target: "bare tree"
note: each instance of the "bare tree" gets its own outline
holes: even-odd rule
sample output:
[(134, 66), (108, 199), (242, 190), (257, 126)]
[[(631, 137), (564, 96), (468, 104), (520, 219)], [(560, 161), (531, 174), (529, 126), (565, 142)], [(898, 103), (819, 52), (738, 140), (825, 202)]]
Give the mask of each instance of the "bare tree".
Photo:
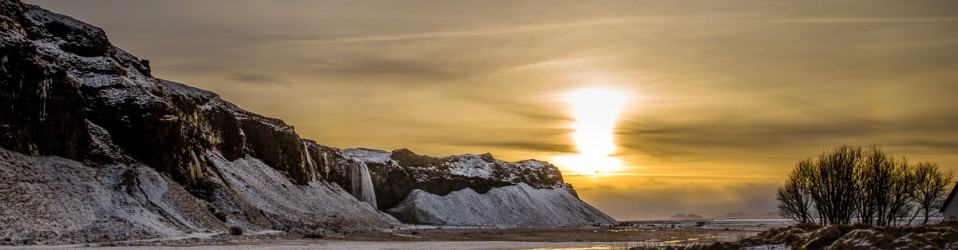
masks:
[(901, 160), (895, 162), (889, 187), (887, 209), (882, 216), (884, 220), (879, 226), (892, 225), (896, 225), (911, 212), (914, 206), (911, 203), (910, 195), (912, 191), (916, 186), (912, 171), (906, 159), (902, 158)]
[(954, 172), (950, 171), (946, 172), (940, 172), (938, 163), (930, 162), (920, 162), (913, 168), (913, 175), (915, 186), (909, 196), (916, 202), (918, 212), (923, 212), (924, 219), (921, 224), (927, 224), (929, 218), (934, 209), (941, 206), (947, 194), (948, 185), (954, 177)]
[(859, 192), (859, 197), (857, 201), (859, 222), (867, 224), (884, 225), (886, 215), (888, 208), (889, 191), (892, 185), (893, 173), (895, 166), (894, 161), (878, 147), (873, 146), (868, 151), (863, 153), (863, 158), (859, 166), (854, 180)]
[(861, 147), (852, 147), (845, 144), (830, 151), (823, 152), (814, 163), (809, 178), (809, 193), (815, 207), (818, 212), (820, 224), (848, 224), (855, 213), (857, 197), (855, 181), (856, 169), (861, 159), (862, 152)]
[(811, 206), (811, 201), (808, 192), (808, 177), (812, 168), (812, 163), (810, 158), (799, 162), (786, 180), (783, 186), (778, 188), (776, 195), (777, 199), (780, 201), (778, 206), (781, 216), (792, 219), (800, 223), (812, 223)]

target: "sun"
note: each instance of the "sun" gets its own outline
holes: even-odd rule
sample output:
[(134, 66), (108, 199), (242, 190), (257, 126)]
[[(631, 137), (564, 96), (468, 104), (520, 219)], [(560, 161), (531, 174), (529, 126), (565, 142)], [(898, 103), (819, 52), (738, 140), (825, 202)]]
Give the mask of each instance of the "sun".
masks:
[(556, 163), (579, 174), (595, 174), (612, 172), (622, 168), (621, 160), (612, 156), (617, 150), (614, 131), (617, 121), (628, 98), (624, 91), (607, 88), (585, 88), (570, 92), (563, 97), (564, 101), (571, 105), (571, 116), (575, 119), (571, 126), (574, 131), (571, 135), (573, 141), (579, 154), (558, 156), (554, 159)]

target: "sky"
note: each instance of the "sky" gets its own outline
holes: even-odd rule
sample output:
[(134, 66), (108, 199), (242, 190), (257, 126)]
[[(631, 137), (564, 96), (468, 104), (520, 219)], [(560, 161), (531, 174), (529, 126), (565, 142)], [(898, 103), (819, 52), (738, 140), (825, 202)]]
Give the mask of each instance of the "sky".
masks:
[[(283, 119), (305, 138), (335, 147), (404, 148), (432, 156), (488, 152), (503, 160), (539, 159), (557, 163), (582, 199), (620, 220), (662, 218), (679, 213), (693, 213), (708, 217), (737, 212), (757, 214), (775, 211), (774, 191), (797, 161), (839, 145), (878, 145), (899, 157), (939, 162), (945, 170), (958, 169), (958, 1), (510, 1), (421, 1), (85, 0), (30, 0), (26, 1), (104, 28), (113, 44), (151, 62), (154, 76), (214, 91), (249, 111)], [(581, 162), (616, 165), (596, 175)]]

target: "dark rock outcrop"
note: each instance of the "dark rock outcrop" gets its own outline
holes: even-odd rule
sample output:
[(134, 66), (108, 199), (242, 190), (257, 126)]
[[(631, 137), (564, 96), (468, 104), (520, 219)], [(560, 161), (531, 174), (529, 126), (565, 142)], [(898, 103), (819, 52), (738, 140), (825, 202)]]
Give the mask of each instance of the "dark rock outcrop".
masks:
[(25, 6), (17, 2), (3, 1), (0, 5), (0, 33), (0, 90), (0, 110), (0, 146), (29, 155), (58, 155), (73, 159), (82, 160), (88, 151), (89, 139), (84, 118), (83, 102), (78, 83), (67, 77), (67, 71), (54, 64), (59, 58), (41, 54), (37, 45), (30, 41), (44, 35), (44, 27), (36, 25), (27, 19)]

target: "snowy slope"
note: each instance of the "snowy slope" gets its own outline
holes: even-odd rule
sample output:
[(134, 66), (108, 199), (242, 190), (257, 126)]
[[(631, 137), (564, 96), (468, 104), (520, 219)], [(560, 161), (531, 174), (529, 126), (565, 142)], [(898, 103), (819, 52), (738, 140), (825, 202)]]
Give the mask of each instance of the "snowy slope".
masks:
[(206, 200), (197, 198), (181, 186), (149, 167), (142, 165), (114, 165), (92, 168), (81, 163), (58, 157), (31, 157), (0, 148), (0, 226), (0, 238), (10, 238), (14, 243), (27, 242), (51, 244), (76, 242), (176, 237), (199, 231), (225, 232), (227, 226), (237, 226), (253, 231), (276, 229), (305, 233), (363, 228), (380, 228), (384, 223), (395, 223), (394, 219), (358, 202), (339, 186), (317, 181), (304, 185), (295, 185), (285, 176), (254, 158), (245, 158), (230, 162), (224, 159), (215, 152), (209, 152), (211, 158), (216, 159), (213, 168), (223, 175), (223, 188), (214, 189)]
[(220, 231), (225, 230), (224, 224), (207, 212), (203, 204), (179, 186), (147, 166), (112, 165), (99, 168), (91, 168), (81, 163), (58, 157), (30, 157), (0, 148), (0, 226), (0, 237), (11, 239), (15, 242), (56, 243), (112, 239), (140, 239), (173, 236), (203, 230)]
[(512, 186), (495, 188), (486, 193), (481, 194), (467, 188), (441, 196), (415, 189), (397, 206), (387, 211), (402, 220), (428, 224), (470, 226), (534, 226), (539, 227), (580, 226), (599, 224), (613, 224), (614, 220), (595, 208), (583, 202), (563, 188), (539, 189), (533, 188), (523, 183)]

